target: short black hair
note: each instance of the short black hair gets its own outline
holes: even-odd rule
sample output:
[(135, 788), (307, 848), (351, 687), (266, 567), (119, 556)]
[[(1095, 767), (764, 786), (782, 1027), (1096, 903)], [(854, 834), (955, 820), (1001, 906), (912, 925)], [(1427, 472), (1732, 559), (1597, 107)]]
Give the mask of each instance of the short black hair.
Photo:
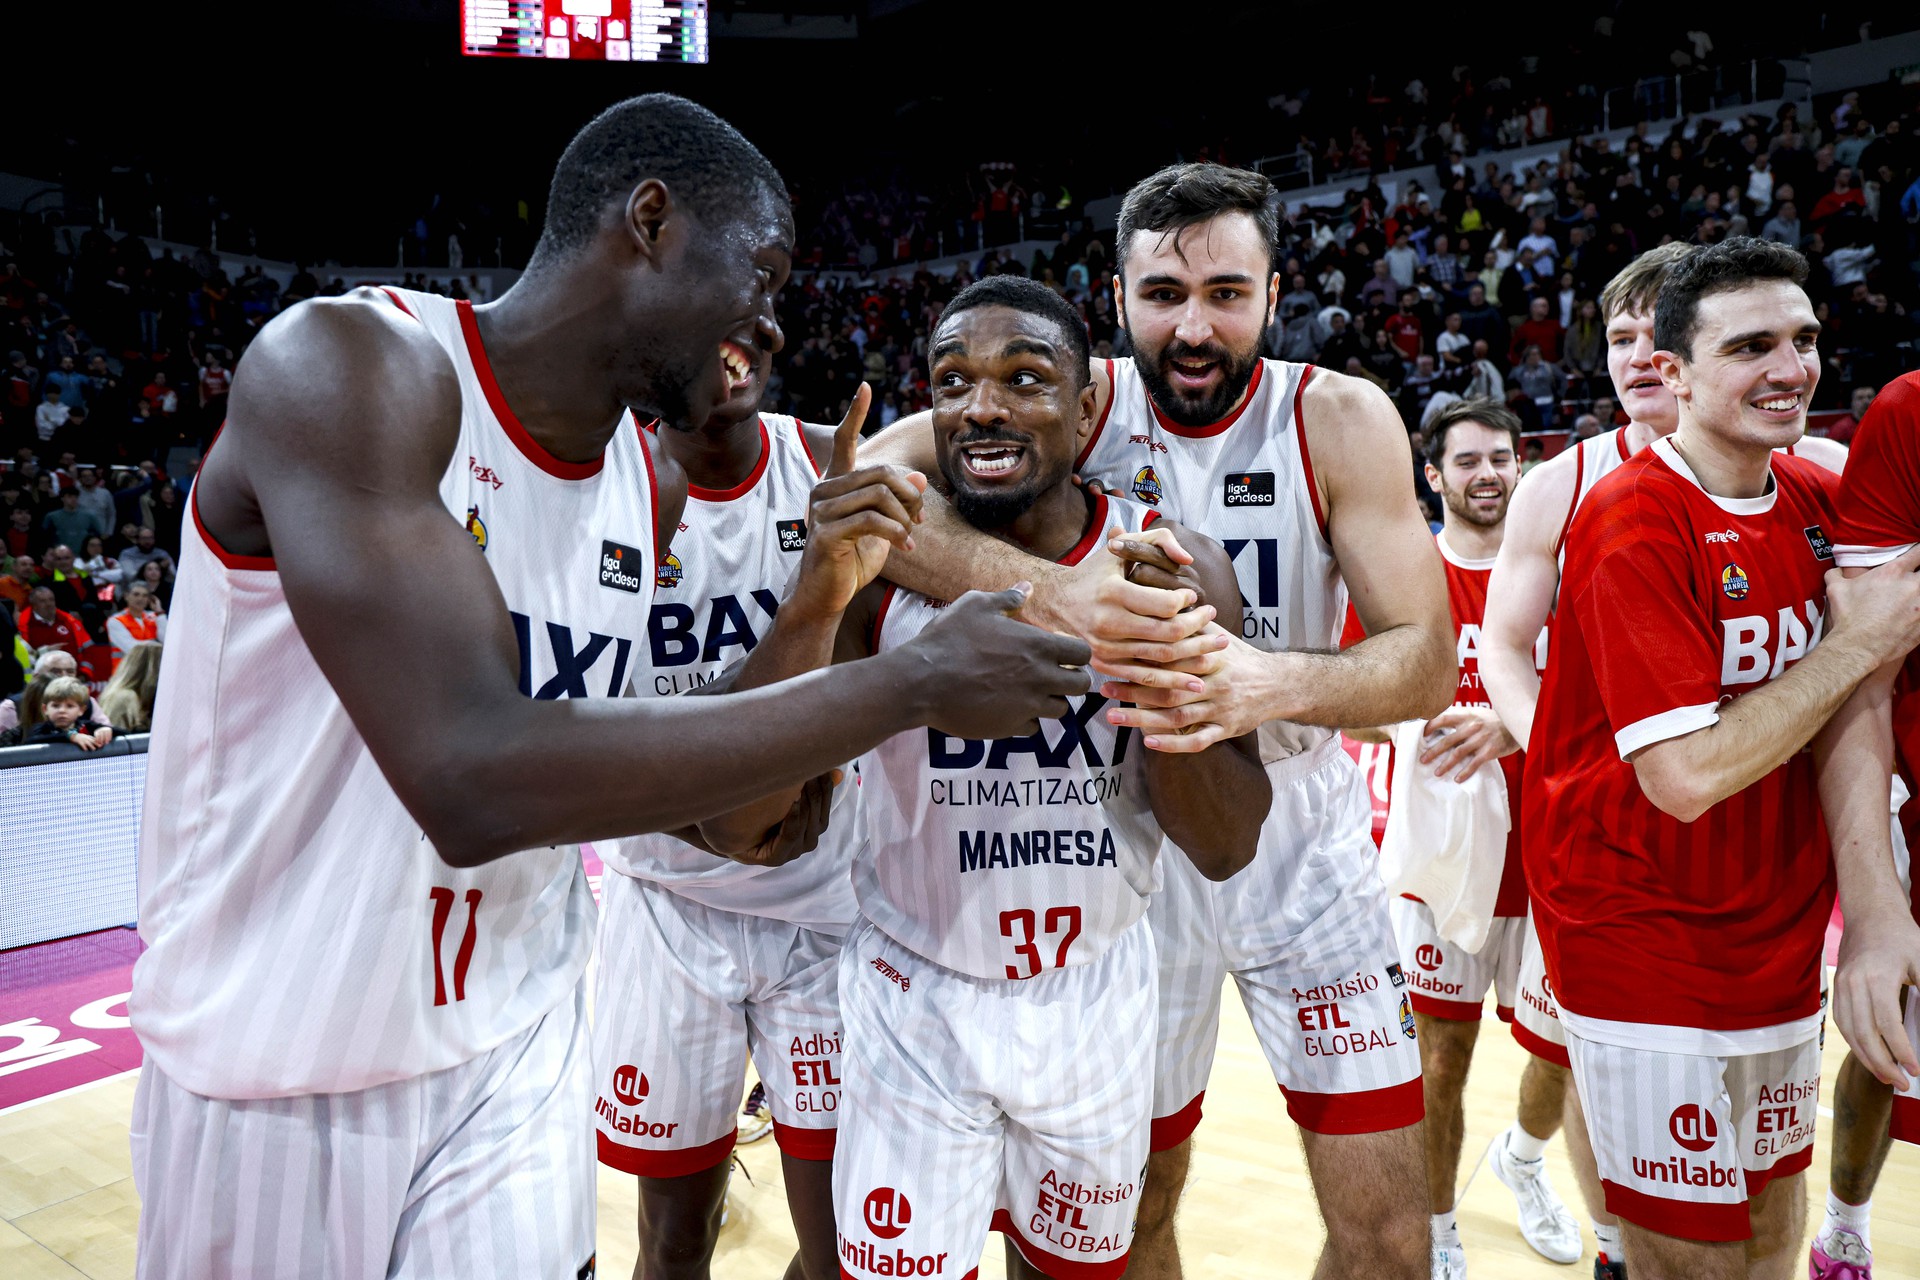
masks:
[(1066, 346), (1066, 370), (1076, 390), (1086, 387), (1090, 378), (1091, 350), (1086, 326), (1077, 311), (1054, 291), (1029, 278), (1010, 275), (995, 275), (966, 286), (946, 305), (935, 328), (960, 312), (984, 306), (1002, 306), (1051, 320), (1061, 332)]
[(1116, 258), (1118, 272), (1123, 278), (1131, 240), (1135, 232), (1177, 232), (1229, 212), (1245, 212), (1254, 218), (1267, 248), (1270, 275), (1279, 263), (1278, 194), (1264, 174), (1208, 162), (1169, 165), (1136, 184), (1126, 195), (1118, 218)]
[(584, 247), (599, 230), (610, 203), (623, 202), (635, 186), (647, 178), (659, 179), (703, 221), (742, 216), (763, 191), (787, 204), (786, 186), (772, 163), (731, 125), (708, 109), (674, 94), (654, 93), (626, 99), (603, 111), (576, 134), (556, 164), (549, 192), (545, 224), (533, 257), (562, 258)]
[(1808, 262), (1802, 254), (1785, 244), (1748, 236), (1737, 236), (1688, 254), (1669, 269), (1660, 290), (1656, 306), (1653, 340), (1657, 349), (1670, 351), (1685, 359), (1692, 360), (1692, 340), (1698, 329), (1698, 305), (1704, 297), (1758, 281), (1785, 280), (1803, 287), (1808, 277)]
[(1425, 429), (1425, 458), (1437, 470), (1443, 470), (1447, 449), (1447, 437), (1452, 427), (1463, 422), (1474, 422), (1509, 435), (1514, 451), (1518, 452), (1521, 444), (1522, 424), (1518, 416), (1499, 401), (1488, 398), (1461, 399), (1446, 406)]

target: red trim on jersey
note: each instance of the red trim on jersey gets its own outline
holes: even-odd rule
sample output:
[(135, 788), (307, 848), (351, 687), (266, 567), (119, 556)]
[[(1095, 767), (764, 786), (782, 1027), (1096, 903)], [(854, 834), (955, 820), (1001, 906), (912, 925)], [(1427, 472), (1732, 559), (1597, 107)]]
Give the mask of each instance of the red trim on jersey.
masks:
[[(838, 1267), (841, 1280), (867, 1280), (867, 1278), (855, 1275), (842, 1264)], [(978, 1270), (977, 1266), (964, 1275), (961, 1280), (977, 1280)]]
[(1584, 474), (1584, 450), (1585, 440), (1581, 440), (1576, 443), (1576, 451), (1574, 457), (1574, 491), (1560, 531), (1553, 545), (1553, 550), (1557, 553), (1564, 543), (1581, 498), (1581, 485)]
[(1059, 558), (1057, 563), (1068, 566), (1078, 565), (1090, 551), (1103, 540), (1107, 527), (1110, 505), (1106, 494), (1097, 494), (1098, 505), (1080, 541)]
[(1323, 538), (1327, 536), (1327, 521), (1318, 490), (1302, 413), (1303, 394), (1316, 366), (1306, 365), (1303, 369), (1294, 396), (1293, 417), (1302, 464), (1304, 481), (1310, 498), (1316, 521)]
[(1151, 1122), (1150, 1151), (1157, 1152), (1172, 1149), (1187, 1141), (1196, 1129), (1202, 1117), (1202, 1105), (1205, 1095), (1204, 1089), (1182, 1108), (1169, 1116), (1153, 1118)]
[(1005, 1209), (995, 1209), (990, 1224), (990, 1230), (998, 1232), (1010, 1239), (1027, 1262), (1052, 1280), (1115, 1280), (1125, 1271), (1128, 1255), (1125, 1251), (1116, 1257), (1096, 1262), (1090, 1262), (1067, 1258), (1039, 1247), (1018, 1230), (1011, 1215)]
[(1616, 450), (1621, 461), (1626, 461), (1630, 459), (1631, 455), (1626, 445), (1624, 428), (1615, 430), (1615, 438)]
[(1606, 1208), (1609, 1212), (1642, 1228), (1683, 1239), (1705, 1242), (1735, 1242), (1752, 1238), (1749, 1211), (1747, 1203), (1706, 1203), (1656, 1197), (1603, 1178)]
[(507, 403), (486, 355), (471, 302), (462, 300), (456, 302), (458, 316), (470, 359), (489, 405), (508, 437), (528, 460), (550, 475), (567, 480), (584, 480), (598, 474), (604, 466), (604, 454), (587, 462), (578, 463), (565, 461), (552, 455), (530, 435)]
[[(1226, 417), (1212, 424), (1199, 427), (1188, 427), (1173, 422), (1165, 416), (1149, 394), (1147, 398), (1150, 408), (1161, 427), (1171, 433), (1186, 438), (1208, 438), (1225, 432), (1242, 416), (1251, 403), (1264, 377), (1265, 359), (1258, 362), (1239, 405)], [(1306, 379), (1303, 373), (1302, 386)]]
[[(276, 563), (272, 556), (248, 556), (231, 553), (224, 548), (205, 525), (198, 507), (198, 481), (189, 487), (187, 503), (194, 527), (212, 554), (229, 570), (248, 571), (276, 571)], [(207, 461), (225, 426), (223, 421), (205, 450), (196, 474), (203, 472)]]
[(656, 572), (664, 563), (670, 548), (662, 543), (659, 525), (660, 504), (656, 470), (651, 455), (651, 445), (647, 438), (648, 427), (640, 425), (636, 416), (635, 421), (637, 438), (648, 478), (649, 496), (648, 510), (653, 522), (653, 548)]
[(387, 294), (391, 301), (410, 318), (419, 319), (396, 290), (382, 285), (381, 291)]
[(596, 1132), (598, 1161), (620, 1171), (638, 1176), (656, 1178), (681, 1177), (711, 1168), (730, 1157), (738, 1134), (729, 1132), (713, 1142), (698, 1147), (672, 1150), (649, 1150), (630, 1147), (614, 1142), (603, 1132)]
[(819, 463), (812, 453), (811, 448), (804, 425), (796, 416), (790, 419), (800, 444), (803, 455), (818, 478), (824, 477)]
[(1515, 1019), (1511, 1024), (1511, 1030), (1514, 1038), (1528, 1053), (1542, 1060), (1564, 1068), (1571, 1069), (1570, 1059), (1566, 1047), (1545, 1039)]
[(1161, 518), (1162, 514), (1158, 509), (1150, 509), (1145, 515), (1142, 522), (1143, 530), (1150, 527), (1157, 519)]
[(898, 589), (896, 585), (888, 583), (883, 594), (880, 606), (876, 613), (871, 629), (869, 651), (870, 655), (877, 655), (880, 651), (880, 640), (883, 626)]
[(1448, 1000), (1429, 997), (1417, 992), (1410, 994), (1410, 1005), (1416, 1013), (1448, 1021), (1463, 1022), (1476, 1022), (1481, 1020), (1483, 1015), (1483, 1002)]
[(1920, 1099), (1903, 1095), (1894, 1097), (1891, 1124), (1891, 1134), (1893, 1138), (1912, 1144), (1920, 1144)]
[(1810, 1144), (1805, 1148), (1784, 1157), (1765, 1170), (1744, 1170), (1748, 1197), (1758, 1196), (1771, 1181), (1801, 1173), (1810, 1167), (1813, 1152)]
[(1117, 398), (1117, 387), (1114, 377), (1115, 360), (1107, 358), (1106, 362), (1109, 385), (1109, 395), (1107, 401), (1086, 444), (1076, 459), (1075, 464), (1076, 469), (1083, 465), (1093, 452), (1103, 432), (1113, 408), (1114, 402)]
[(1512, 1006), (1505, 1006), (1496, 1004), (1496, 1015), (1499, 1020), (1505, 1023), (1512, 1024), (1514, 1021), (1514, 1010)]
[(1298, 1091), (1280, 1085), (1289, 1115), (1300, 1127), (1316, 1133), (1331, 1135), (1382, 1132), (1406, 1127), (1422, 1120), (1425, 1114), (1422, 1080), (1417, 1076), (1411, 1080), (1385, 1088), (1333, 1094)]
[(777, 1145), (783, 1154), (798, 1159), (813, 1161), (830, 1161), (835, 1155), (837, 1128), (814, 1128), (790, 1126), (774, 1119), (773, 1130)]
[(763, 419), (757, 419), (759, 427), (761, 451), (758, 459), (747, 477), (731, 488), (723, 489), (711, 489), (688, 483), (689, 497), (711, 502), (728, 502), (743, 496), (757, 484), (764, 474), (770, 461), (771, 447), (768, 431)]

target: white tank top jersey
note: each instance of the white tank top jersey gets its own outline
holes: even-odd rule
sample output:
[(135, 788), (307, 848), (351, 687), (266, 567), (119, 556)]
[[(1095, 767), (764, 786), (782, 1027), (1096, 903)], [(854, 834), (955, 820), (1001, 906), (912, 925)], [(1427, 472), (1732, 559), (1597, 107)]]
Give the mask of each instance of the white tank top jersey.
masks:
[[(805, 549), (810, 495), (819, 475), (798, 420), (768, 413), (760, 419), (761, 459), (747, 480), (726, 491), (690, 486), (685, 513), (660, 570), (644, 646), (635, 655), (632, 684), (639, 697), (674, 696), (710, 681), (749, 652), (767, 632)], [(608, 867), (716, 909), (781, 920), (842, 937), (856, 910), (850, 876), (854, 851), (866, 841), (859, 780), (850, 767), (833, 800), (827, 830), (815, 850), (781, 867), (754, 867), (724, 859), (662, 833), (594, 844)]]
[[(1156, 856), (1163, 837), (1149, 804), (1138, 733), (1109, 724), (1098, 690), (1070, 700), (1071, 712), (1057, 722), (1043, 722), (1035, 736), (988, 741), (954, 738), (929, 728), (894, 736), (861, 759), (871, 843), (855, 860), (854, 883), (861, 912), (895, 942), (948, 969), (985, 979), (1017, 979), (1097, 960), (1143, 913), (1157, 882)], [(946, 603), (890, 587), (875, 625), (875, 654), (898, 648), (931, 624)], [(1083, 539), (1059, 561), (1073, 565), (1102, 544), (1105, 531), (1115, 520), (1137, 533), (1157, 514), (1136, 503), (1100, 497)]]
[[(591, 948), (596, 913), (576, 846), (532, 849), (468, 870), (445, 865), (397, 798), (298, 632), (272, 558), (234, 555), (219, 547), (191, 507), (149, 755), (138, 884), (140, 933), (148, 948), (136, 964), (129, 1013), (148, 1055), (172, 1081), (202, 1096), (237, 1099), (354, 1091), (466, 1063), (532, 1026), (578, 987)], [(459, 439), (439, 491), (449, 516), (469, 530), (505, 597), (520, 648), (520, 689), (538, 699), (618, 696), (644, 648), (656, 564), (654, 468), (639, 426), (628, 414), (599, 459), (573, 464), (548, 455), (516, 420), (491, 372), (469, 304), (411, 292), (386, 292), (449, 353), (463, 394)], [(437, 607), (428, 590), (415, 607)]]
[[(1106, 361), (1113, 391), (1106, 411), (1078, 461), (1079, 474), (1133, 498), (1220, 542), (1232, 559), (1246, 610), (1241, 634), (1261, 650), (1338, 650), (1348, 595), (1326, 534), (1298, 405), (1314, 366), (1262, 359), (1240, 408), (1218, 423), (1190, 429), (1167, 420), (1154, 405), (1132, 359)], [(1261, 756), (1268, 763), (1309, 751), (1334, 737), (1331, 729), (1272, 720), (1259, 729)]]

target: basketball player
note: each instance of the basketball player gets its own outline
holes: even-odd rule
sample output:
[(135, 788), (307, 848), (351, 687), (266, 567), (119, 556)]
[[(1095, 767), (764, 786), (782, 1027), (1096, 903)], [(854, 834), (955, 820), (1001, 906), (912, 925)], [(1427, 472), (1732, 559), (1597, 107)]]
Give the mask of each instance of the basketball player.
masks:
[[(1901, 1025), (1901, 986), (1920, 987), (1920, 897), (1912, 896), (1911, 857), (1920, 805), (1908, 800), (1890, 829), (1874, 809), (1852, 812), (1829, 794), (1829, 784), (1858, 772), (1897, 776), (1910, 796), (1920, 753), (1920, 705), (1915, 695), (1918, 660), (1910, 655), (1901, 666), (1884, 667), (1861, 685), (1834, 721), (1830, 751), (1821, 765), (1824, 809), (1835, 850), (1845, 927), (1834, 989), (1835, 1021), (1852, 1047), (1840, 1078), (1854, 1087), (1836, 1090), (1834, 1138), (1827, 1211), (1811, 1250), (1812, 1280), (1840, 1280), (1871, 1275), (1871, 1197), (1893, 1137), (1920, 1144), (1920, 1003), (1908, 989), (1905, 1026)], [(1897, 557), (1920, 543), (1920, 373), (1909, 373), (1886, 386), (1868, 411), (1854, 440), (1853, 461), (1841, 483), (1835, 560), (1851, 578)]]
[[(1275, 797), (1254, 866), (1224, 884), (1207, 883), (1184, 858), (1166, 859), (1166, 884), (1149, 909), (1162, 964), (1152, 1143), (1133, 1265), (1141, 1276), (1176, 1277), (1181, 1268), (1172, 1224), (1216, 1043), (1222, 984), (1231, 972), (1306, 1145), (1307, 1162), (1329, 1235), (1318, 1274), (1425, 1277), (1431, 1267), (1418, 1054), (1385, 895), (1371, 845), (1368, 793), (1331, 727), (1430, 717), (1445, 708), (1455, 679), (1443, 571), (1413, 497), (1409, 468), (1379, 462), (1405, 453), (1405, 431), (1386, 397), (1364, 381), (1258, 356), (1278, 292), (1275, 198), (1264, 176), (1209, 163), (1161, 170), (1128, 193), (1119, 223), (1115, 289), (1134, 358), (1093, 364), (1096, 431), (1075, 462), (1080, 475), (1162, 511), (1222, 543), (1233, 558), (1246, 614), (1238, 631), (1215, 624), (1187, 638), (1107, 626), (1102, 618), (1045, 616), (1092, 638), (1108, 698), (1138, 704), (1107, 710), (1113, 722), (1142, 730), (1149, 749), (1198, 751), (1257, 728)], [(913, 553), (891, 558), (888, 574), (940, 595), (976, 582), (1032, 580), (1039, 600), (1062, 576), (1011, 549), (958, 529), (932, 501)], [(923, 462), (922, 421), (907, 420), (875, 441), (897, 461)], [(1336, 653), (1349, 587), (1368, 639)], [(1183, 552), (1162, 547), (1162, 572)]]
[[(1495, 570), (1489, 582), (1480, 665), (1489, 700), (1519, 743), (1528, 743), (1541, 683), (1537, 657), (1541, 629), (1548, 626), (1560, 586), (1565, 535), (1575, 513), (1602, 478), (1678, 425), (1677, 402), (1654, 368), (1653, 320), (1662, 283), (1671, 269), (1695, 250), (1693, 245), (1673, 242), (1640, 254), (1603, 289), (1600, 299), (1610, 378), (1621, 405), (1630, 413), (1630, 424), (1582, 441), (1531, 471), (1516, 490)], [(1562, 1026), (1536, 934), (1529, 925), (1524, 944), (1513, 1035), (1541, 1066), (1529, 1068), (1547, 1090), (1557, 1081), (1563, 1093), (1568, 1152), (1597, 1239), (1596, 1280), (1621, 1280), (1625, 1275), (1618, 1221), (1607, 1210), (1577, 1091), (1572, 1082)], [(1822, 438), (1804, 437), (1787, 447), (1838, 474), (1845, 465), (1846, 448)]]
[[(1799, 438), (1820, 368), (1802, 257), (1777, 244), (1741, 236), (1693, 254), (1671, 269), (1657, 302), (1654, 365), (1678, 401), (1679, 427), (1605, 478), (1573, 518), (1555, 649), (1540, 696), (1529, 766), (1540, 778), (1529, 798), (1527, 864), (1539, 932), (1610, 1209), (1621, 1219), (1628, 1266), (1639, 1277), (1787, 1276), (1795, 1263), (1818, 1090), (1822, 939), (1834, 889), (1807, 743), (1865, 675), (1920, 640), (1920, 554), (1852, 583), (1828, 580), (1834, 477), (1812, 463), (1773, 452)], [(1862, 774), (1846, 781), (1850, 802), (1883, 794), (1880, 780)]]
[[(800, 1246), (790, 1277), (829, 1280), (837, 1276), (831, 1195), (831, 1165), (840, 1095), (840, 1027), (836, 973), (840, 942), (855, 912), (850, 873), (852, 851), (865, 834), (858, 789), (848, 774), (833, 791), (827, 828), (810, 854), (783, 863), (763, 839), (719, 849), (689, 833), (640, 836), (595, 846), (605, 862), (594, 1037), (595, 1114), (600, 1162), (638, 1177), (640, 1255), (635, 1276), (704, 1280), (716, 1243), (749, 1048), (767, 1089), (790, 1210)], [(666, 697), (706, 685), (758, 644), (808, 547), (810, 495), (832, 457), (833, 429), (758, 411), (771, 354), (756, 347), (751, 373), (698, 429), (657, 429), (657, 446), (688, 475), (688, 498), (671, 554), (659, 571), (645, 648), (635, 653), (633, 687), (642, 697)], [(867, 396), (864, 383), (841, 430), (856, 440)]]
[[(1454, 705), (1427, 723), (1423, 737), (1441, 738), (1423, 752), (1418, 763), (1439, 778), (1462, 782), (1496, 759), (1504, 775), (1509, 811), (1506, 857), (1486, 941), (1475, 953), (1440, 935), (1431, 909), (1417, 898), (1397, 897), (1391, 906), (1419, 1034), (1426, 1113), (1426, 1140), (1437, 1280), (1466, 1276), (1466, 1257), (1454, 1213), (1464, 1122), (1462, 1102), (1486, 993), (1496, 991), (1498, 1017), (1511, 1022), (1526, 928), (1527, 898), (1521, 863), (1521, 783), (1523, 756), (1486, 700), (1479, 675), (1478, 646), (1488, 578), (1500, 546), (1509, 500), (1519, 477), (1520, 420), (1494, 400), (1464, 400), (1448, 406), (1427, 429), (1426, 472), (1428, 483), (1442, 499), (1444, 529), (1435, 537), (1446, 566), (1451, 614), (1457, 631), (1460, 675)], [(1546, 1177), (1543, 1156), (1546, 1142), (1560, 1125), (1564, 1089), (1547, 1064), (1531, 1056), (1520, 1080), (1516, 1123), (1493, 1140), (1492, 1171), (1517, 1195), (1523, 1235), (1535, 1249), (1556, 1263), (1575, 1263), (1582, 1253), (1578, 1225)], [(1358, 619), (1350, 619), (1347, 639), (1359, 639)]]
[[(1155, 1021), (1154, 935), (1143, 918), (1164, 833), (1205, 878), (1223, 880), (1251, 862), (1272, 794), (1251, 735), (1190, 756), (1148, 752), (1101, 713), (1107, 700), (1096, 693), (1034, 735), (990, 741), (916, 732), (892, 737), (861, 761), (872, 846), (855, 857), (860, 914), (844, 950), (840, 975), (848, 1049), (835, 1189), (842, 1273), (856, 1277), (969, 1275), (991, 1225), (1029, 1266), (1058, 1280), (1115, 1278), (1125, 1268), (1148, 1139), (1152, 1067), (1139, 1048)], [(997, 277), (966, 287), (947, 307), (930, 340), (935, 454), (961, 516), (1037, 556), (1074, 562), (1102, 544), (1106, 529), (1143, 530), (1158, 513), (1072, 484), (1073, 462), (1096, 422), (1085, 329), (1074, 310), (1048, 288), (1021, 278)], [(839, 660), (892, 651), (938, 617), (944, 602), (879, 585), (856, 597), (837, 626)], [(1236, 592), (1229, 558), (1218, 545), (1176, 528), (1196, 555), (1185, 580), (1203, 608)], [(826, 660), (831, 633), (824, 630), (813, 660)]]
[[(131, 1128), (141, 1212), (139, 1272), (151, 1276), (589, 1275), (594, 1263), (594, 1170), (582, 980), (595, 910), (573, 842), (683, 826), (823, 772), (892, 734), (931, 721), (954, 733), (1004, 734), (1085, 689), (1085, 646), (1006, 619), (1020, 594), (966, 601), (897, 656), (728, 700), (622, 699), (685, 482), (675, 467), (657, 484), (634, 411), (698, 426), (780, 339), (773, 298), (787, 275), (792, 222), (780, 176), (734, 129), (695, 104), (659, 94), (616, 104), (577, 134), (557, 165), (543, 236), (524, 276), (490, 307), (382, 289), (297, 306), (263, 330), (234, 381), (228, 427), (195, 483), (143, 820), (140, 917), (144, 941), (130, 1006), (147, 1055)], [(904, 543), (912, 514), (868, 531)], [(437, 589), (395, 592), (426, 565)]]

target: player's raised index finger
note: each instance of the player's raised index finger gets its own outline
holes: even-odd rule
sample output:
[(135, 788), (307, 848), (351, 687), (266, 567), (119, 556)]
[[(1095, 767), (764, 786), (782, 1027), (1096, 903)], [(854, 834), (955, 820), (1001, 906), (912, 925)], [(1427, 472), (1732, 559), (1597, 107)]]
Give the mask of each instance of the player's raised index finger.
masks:
[(835, 430), (831, 460), (825, 476), (836, 477), (849, 473), (853, 468), (861, 430), (872, 393), (867, 383), (862, 382), (858, 387), (846, 415)]

